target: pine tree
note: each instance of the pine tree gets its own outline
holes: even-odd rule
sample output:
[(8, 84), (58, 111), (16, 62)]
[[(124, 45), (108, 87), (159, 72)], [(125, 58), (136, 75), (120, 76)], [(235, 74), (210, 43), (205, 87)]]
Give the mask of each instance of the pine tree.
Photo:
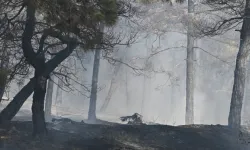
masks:
[[(20, 1), (14, 1), (10, 6), (7, 0), (3, 2), (4, 9), (8, 14), (8, 8), (12, 7), (12, 9), (18, 10), (18, 14), (10, 21), (16, 21), (18, 17), (20, 24), (25, 27), (15, 34), (21, 34), (19, 41), (22, 45), (23, 54), (26, 60), (35, 70), (34, 76), (28, 84), (15, 96), (13, 100), (0, 114), (0, 122), (8, 121), (12, 119), (25, 101), (31, 94), (34, 90), (32, 107), (33, 121), (33, 135), (42, 135), (47, 133), (44, 116), (44, 96), (45, 98), (47, 80), (51, 72), (63, 61), (78, 47), (80, 47), (84, 50), (93, 49), (96, 44), (101, 44), (105, 41), (99, 38), (101, 33), (97, 26), (101, 22), (107, 26), (111, 26), (115, 24), (120, 14), (125, 13), (124, 8), (125, 3), (121, 3), (115, 0), (96, 0), (92, 1), (80, 0), (75, 1), (63, 0), (23, 0), (20, 7)], [(65, 45), (65, 47), (57, 52), (52, 59), (46, 61), (46, 55), (51, 54), (48, 47), (52, 45), (59, 41), (61, 47)], [(27, 17), (19, 17), (25, 13)], [(41, 37), (35, 41), (33, 37)], [(16, 6), (12, 5), (16, 2)], [(24, 19), (20, 22), (20, 18)], [(39, 16), (35, 14), (41, 14)]]

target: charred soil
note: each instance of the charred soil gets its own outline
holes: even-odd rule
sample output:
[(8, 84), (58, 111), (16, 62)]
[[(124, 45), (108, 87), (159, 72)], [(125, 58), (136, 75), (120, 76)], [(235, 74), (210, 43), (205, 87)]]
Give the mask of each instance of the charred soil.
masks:
[(0, 144), (0, 150), (57, 150), (110, 150), (114, 149), (121, 150), (119, 149), (136, 150), (140, 149), (143, 150), (151, 149), (174, 150), (246, 150), (250, 149), (250, 144), (248, 145), (250, 141), (249, 135), (247, 131), (236, 132), (226, 126), (214, 125), (201, 125), (177, 126), (178, 127), (162, 125), (130, 125), (112, 124), (112, 123), (104, 125), (79, 123), (80, 122), (60, 122), (56, 124), (49, 124), (47, 125), (49, 132), (47, 136), (42, 138), (32, 138), (32, 122), (20, 122), (14, 121), (7, 125), (0, 127), (0, 133), (1, 137)]

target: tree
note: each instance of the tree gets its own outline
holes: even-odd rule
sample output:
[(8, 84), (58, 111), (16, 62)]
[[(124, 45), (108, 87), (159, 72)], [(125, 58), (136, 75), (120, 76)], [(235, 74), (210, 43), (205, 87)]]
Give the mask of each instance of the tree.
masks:
[(106, 97), (103, 104), (100, 109), (100, 111), (105, 111), (107, 108), (109, 104), (112, 97), (112, 96), (117, 88), (117, 75), (120, 70), (122, 63), (118, 62), (117, 61), (117, 65), (116, 63), (115, 65), (112, 78), (110, 84), (110, 85), (107, 96)]
[[(97, 96), (98, 80), (99, 70), (101, 49), (101, 43), (99, 44), (97, 44), (97, 46), (95, 50), (94, 62), (93, 66), (92, 81), (91, 91), (89, 108), (88, 115), (88, 120), (92, 121), (90, 122), (95, 122), (96, 120), (96, 110)], [(115, 81), (116, 74), (117, 74), (121, 65), (121, 63), (120, 61), (117, 67), (115, 67), (114, 76), (111, 81), (111, 83), (109, 91), (104, 103), (101, 109), (101, 111), (105, 110), (111, 98), (112, 94), (114, 90), (113, 84)], [(130, 45), (131, 43), (134, 39), (136, 34), (134, 35), (129, 35), (129, 36), (124, 45)], [(106, 58), (109, 62), (110, 60), (110, 58), (109, 57), (105, 57), (106, 55), (110, 55), (110, 52), (108, 51), (106, 52), (104, 52), (104, 54), (103, 58)], [(104, 27), (102, 22), (100, 22), (99, 29), (99, 30), (104, 31), (105, 28)], [(102, 36), (101, 34), (99, 38), (103, 38), (103, 34)], [(130, 18), (130, 15), (129, 15), (125, 18)], [(116, 62), (118, 60), (112, 59)], [(134, 6), (129, 6), (132, 7)], [(127, 38), (126, 36), (125, 38)]]
[(97, 94), (98, 78), (99, 71), (100, 57), (100, 49), (97, 49), (95, 50), (94, 63), (93, 67), (92, 82), (91, 90), (90, 101), (88, 115), (88, 120), (92, 121), (93, 122), (97, 121), (96, 120), (96, 108)]
[(248, 85), (250, 85), (249, 78), (250, 80), (249, 76), (250, 70), (249, 71), (250, 67), (249, 63), (248, 63), (246, 79), (245, 89), (244, 94), (244, 96), (243, 105), (244, 103), (243, 107), (243, 111), (242, 116), (244, 117), (242, 117), (244, 122), (242, 123), (245, 123), (247, 125), (250, 123), (249, 120), (250, 122), (249, 118), (250, 114), (249, 116), (250, 112), (249, 109), (250, 105), (250, 101), (248, 99), (250, 98), (249, 94), (250, 96), (250, 93), (246, 91), (249, 91), (250, 90), (250, 86)]
[(58, 104), (62, 104), (62, 92), (61, 88), (63, 87), (63, 81), (60, 79), (58, 79), (58, 82), (56, 94), (56, 100), (55, 104), (57, 105)]
[(54, 85), (54, 75), (52, 74), (49, 79), (48, 82), (46, 92), (47, 90), (46, 94), (45, 105), (45, 119), (46, 121), (50, 121), (51, 120), (51, 116), (52, 102), (53, 97)]
[(249, 0), (244, 1), (242, 0), (230, 0), (226, 1), (218, 0), (220, 1), (210, 0), (206, 0), (205, 4), (211, 7), (216, 9), (213, 10), (222, 13), (216, 19), (215, 23), (204, 25), (203, 23), (202, 26), (205, 27), (201, 29), (203, 35), (212, 36), (222, 34), (234, 28), (237, 28), (242, 23), (241, 29), (236, 31), (240, 31), (240, 41), (239, 50), (236, 59), (236, 64), (234, 74), (234, 80), (232, 94), (231, 99), (230, 110), (228, 120), (228, 125), (233, 128), (240, 129), (241, 121), (241, 116), (242, 104), (244, 96), (244, 92), (246, 79), (246, 68), (249, 55), (249, 51), (248, 46), (250, 38), (249, 34), (250, 32), (250, 18), (249, 20), (250, 12), (250, 4)]
[[(186, 106), (185, 123), (188, 124), (194, 124), (194, 97), (195, 81), (194, 83), (195, 77), (195, 73), (194, 62), (195, 58), (194, 45), (195, 39), (193, 22), (192, 20), (194, 16), (194, 9), (195, 5), (193, 0), (188, 0), (188, 11), (187, 30), (187, 49), (186, 68)], [(185, 1), (183, 0), (179, 0), (175, 2), (183, 3)], [(170, 2), (172, 1), (168, 1), (166, 2)]]
[[(99, 73), (100, 59), (101, 50), (100, 48), (100, 44), (99, 44), (96, 49), (95, 51), (94, 60), (93, 69), (92, 78), (92, 82), (91, 91), (90, 100), (88, 116), (88, 120), (92, 121), (90, 122), (95, 122), (96, 120), (96, 108), (97, 94), (98, 78)], [(104, 27), (102, 23), (100, 23), (100, 30), (103, 31), (104, 31)], [(102, 36), (101, 37), (102, 39)]]
[(125, 88), (126, 98), (126, 102), (127, 114), (129, 111), (129, 106), (131, 102), (130, 101), (129, 86), (128, 82), (129, 82), (128, 70), (126, 67), (125, 72), (126, 72), (125, 75)]
[[(13, 22), (16, 22), (25, 27), (20, 29), (21, 39), (19, 42), (22, 46), (22, 51), (26, 60), (34, 69), (34, 76), (28, 84), (24, 86), (22, 90), (15, 96), (13, 100), (0, 114), (0, 123), (11, 120), (20, 108), (24, 102), (31, 94), (34, 90), (32, 107), (33, 133), (35, 135), (42, 135), (46, 133), (46, 128), (44, 116), (44, 99), (46, 91), (46, 86), (47, 80), (51, 72), (75, 50), (79, 46), (83, 49), (91, 49), (98, 43), (102, 43), (105, 50), (113, 46), (112, 41), (114, 37), (107, 35), (103, 39), (99, 39), (101, 31), (96, 28), (98, 23), (101, 22), (108, 26), (115, 24), (119, 15), (124, 13), (124, 3), (119, 3), (115, 0), (107, 0), (101, 1), (97, 0), (89, 2), (82, 0), (75, 2), (64, 0), (59, 1), (55, 0), (51, 1), (44, 0), (42, 1), (38, 0), (36, 1), (28, 0), (20, 1), (15, 1), (10, 5), (7, 0), (3, 2), (7, 14), (9, 9), (7, 8), (14, 7), (18, 12)], [(51, 47), (57, 47), (61, 49), (55, 53), (50, 52)], [(50, 55), (54, 56), (51, 60), (46, 60), (46, 55)], [(39, 12), (43, 15), (41, 16), (34, 15)], [(20, 18), (25, 20), (19, 21)], [(26, 14), (22, 13), (24, 10)]]
[(232, 95), (230, 109), (228, 121), (229, 126), (235, 128), (240, 128), (241, 122), (241, 116), (242, 104), (244, 96), (245, 83), (247, 75), (247, 70), (246, 72), (247, 67), (247, 63), (249, 59), (249, 49), (248, 45), (250, 44), (250, 35), (249, 37), (250, 31), (250, 18), (249, 20), (250, 14), (250, 1), (246, 0), (244, 17), (242, 27), (240, 33), (240, 45), (236, 60), (236, 65), (234, 75), (234, 82)]
[(7, 42), (6, 44), (7, 40), (6, 42), (4, 39), (2, 48), (1, 53), (2, 51), (1, 55), (1, 59), (0, 68), (1, 68), (0, 75), (0, 101), (0, 103), (4, 94), (5, 88), (6, 90), (7, 80), (8, 74), (7, 70), (9, 62), (9, 58), (7, 57), (9, 57), (6, 51), (6, 48), (7, 44), (6, 46)]
[(195, 57), (194, 48), (194, 29), (191, 20), (192, 17), (194, 12), (194, 4), (193, 0), (188, 0), (188, 20), (187, 39), (187, 57), (186, 62), (187, 60), (186, 69), (186, 110), (185, 123), (188, 124), (193, 124), (194, 122), (194, 82), (194, 61)]

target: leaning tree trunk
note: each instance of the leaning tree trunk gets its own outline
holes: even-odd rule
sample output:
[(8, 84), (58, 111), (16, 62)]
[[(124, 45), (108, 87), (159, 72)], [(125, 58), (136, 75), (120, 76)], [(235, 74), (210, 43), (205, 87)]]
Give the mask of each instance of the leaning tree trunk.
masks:
[(250, 18), (249, 20), (250, 14), (250, 4), (249, 0), (247, 0), (246, 3), (245, 12), (245, 16), (243, 20), (243, 23), (241, 31), (240, 41), (240, 45), (236, 60), (236, 65), (234, 73), (234, 81), (232, 94), (230, 108), (229, 116), (228, 121), (228, 125), (233, 128), (239, 129), (241, 124), (241, 116), (242, 104), (244, 96), (244, 91), (246, 78), (247, 72), (246, 74), (247, 63), (249, 56), (250, 33)]
[(194, 41), (193, 32), (193, 28), (191, 20), (191, 14), (195, 13), (194, 12), (194, 3), (192, 0), (188, 0), (188, 22), (187, 41), (187, 54), (186, 77), (186, 110), (185, 123), (188, 124), (193, 124), (194, 122), (194, 82), (194, 62), (193, 64), (194, 58)]
[(34, 85), (34, 78), (32, 78), (30, 82), (23, 87), (15, 96), (11, 102), (7, 105), (7, 107), (2, 110), (0, 114), (0, 124), (10, 121), (17, 113), (22, 106), (23, 104), (30, 95), (32, 94)]
[(115, 91), (117, 87), (116, 80), (116, 78), (121, 66), (121, 63), (118, 63), (117, 66), (115, 66), (112, 79), (111, 80), (110, 87), (108, 93), (102, 106), (100, 110), (101, 111), (105, 111), (107, 108), (109, 104), (113, 94)]
[(58, 78), (58, 84), (56, 94), (56, 100), (55, 105), (62, 104), (62, 89), (60, 88), (63, 88), (63, 81), (62, 80)]
[(88, 120), (95, 122), (96, 120), (96, 108), (97, 94), (97, 90), (98, 76), (99, 72), (100, 56), (100, 51), (101, 51), (100, 49), (96, 49), (95, 52), (94, 63), (93, 67), (92, 82), (91, 92), (89, 108), (88, 116)]
[(52, 104), (53, 90), (54, 84), (53, 79), (54, 81), (54, 77), (55, 76), (51, 75), (49, 81), (48, 80), (47, 91), (46, 96), (45, 111), (45, 119), (47, 122), (51, 120), (51, 114)]
[[(7, 105), (7, 107), (2, 110), (0, 114), (0, 124), (10, 121), (17, 113), (20, 109), (26, 100), (32, 93), (34, 89), (35, 79), (36, 78), (32, 78), (30, 82), (23, 87), (14, 97), (12, 101)], [(73, 51), (76, 48), (77, 44), (73, 43), (69, 43), (69, 45), (63, 50), (58, 53), (54, 58), (50, 60), (46, 63), (46, 67), (45, 71), (40, 75), (44, 77), (45, 77), (49, 75), (58, 65), (59, 64), (69, 56)]]

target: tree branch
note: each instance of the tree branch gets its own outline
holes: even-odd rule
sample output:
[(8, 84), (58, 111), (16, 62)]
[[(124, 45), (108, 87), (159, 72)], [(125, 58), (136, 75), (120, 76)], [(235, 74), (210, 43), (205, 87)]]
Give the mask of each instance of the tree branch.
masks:
[(25, 27), (24, 31), (22, 35), (22, 47), (24, 55), (26, 59), (32, 66), (36, 68), (37, 67), (34, 61), (36, 55), (32, 46), (31, 42), (33, 35), (33, 34), (35, 27), (35, 12), (36, 12), (35, 8), (32, 4), (32, 2), (29, 2), (27, 5), (26, 16), (26, 20)]

